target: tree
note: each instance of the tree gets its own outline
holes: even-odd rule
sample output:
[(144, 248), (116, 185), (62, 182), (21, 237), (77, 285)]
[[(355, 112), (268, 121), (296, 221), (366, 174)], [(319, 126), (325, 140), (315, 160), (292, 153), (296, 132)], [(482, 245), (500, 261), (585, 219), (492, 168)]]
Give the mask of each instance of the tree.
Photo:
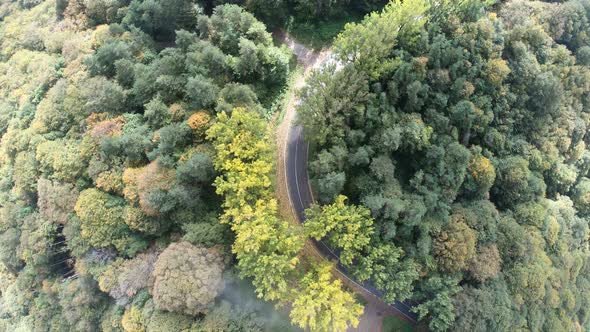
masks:
[(303, 125), (306, 139), (313, 143), (324, 144), (328, 139), (332, 142), (344, 139), (346, 119), (342, 114), (350, 114), (370, 98), (368, 86), (367, 75), (350, 65), (338, 70), (333, 66), (329, 66), (319, 71), (314, 72), (307, 81), (307, 85), (300, 92), (302, 103), (298, 110), (299, 115), (298, 121)]
[(141, 291), (150, 287), (153, 282), (153, 276), (154, 266), (158, 257), (159, 252), (155, 250), (151, 250), (142, 253), (131, 259), (127, 260), (120, 259), (112, 263), (102, 272), (98, 278), (98, 283), (100, 290), (110, 295), (116, 302), (119, 306), (125, 306), (129, 304), (134, 297)]
[(346, 182), (346, 174), (343, 172), (331, 172), (321, 177), (314, 179), (317, 184), (318, 189), (319, 193), (319, 198), (320, 202), (324, 203), (328, 203), (334, 201), (342, 191)]
[(540, 194), (544, 189), (542, 185), (538, 185), (535, 180), (535, 175), (530, 173), (528, 161), (518, 156), (514, 156), (498, 161), (496, 180), (492, 188), (492, 196), (500, 207), (508, 207), (521, 202), (526, 201)]
[(157, 98), (152, 99), (149, 103), (145, 105), (144, 117), (146, 118), (148, 124), (153, 128), (160, 128), (170, 123), (171, 117), (168, 111), (168, 107), (164, 104), (159, 96), (155, 97)]
[(123, 328), (125, 332), (145, 332), (145, 327), (142, 316), (141, 311), (134, 306), (133, 305), (130, 309), (126, 310), (123, 316), (121, 323)]
[(205, 184), (209, 183), (213, 180), (215, 173), (213, 166), (213, 162), (209, 154), (202, 152), (196, 152), (189, 159), (184, 161), (179, 164), (176, 170), (176, 178), (179, 183), (186, 184)]
[(147, 33), (159, 40), (173, 40), (175, 30), (193, 27), (196, 23), (197, 14), (199, 14), (198, 9), (191, 1), (183, 0), (166, 1), (152, 0), (132, 0), (121, 23), (126, 25), (139, 27)]
[(158, 157), (165, 157), (173, 154), (191, 143), (192, 133), (190, 127), (184, 122), (171, 124), (162, 128), (158, 131), (159, 137), (157, 147), (148, 154), (148, 156), (152, 161)]
[(419, 298), (428, 298), (428, 300), (422, 302), (412, 310), (418, 313), (420, 320), (429, 316), (429, 326), (432, 330), (443, 331), (448, 330), (452, 325), (456, 318), (452, 296), (458, 293), (461, 289), (457, 284), (458, 280), (449, 276), (439, 276), (435, 275), (430, 277), (423, 283), (422, 287), (418, 292)]
[(199, 111), (190, 115), (187, 121), (187, 123), (189, 126), (197, 136), (203, 136), (208, 128), (211, 118), (208, 113), (203, 111)]
[(590, 179), (584, 177), (576, 185), (574, 189), (574, 193), (573, 198), (576, 208), (581, 212), (585, 214), (590, 213)]
[(220, 304), (215, 306), (210, 313), (202, 321), (199, 325), (200, 329), (207, 331), (256, 331), (265, 328), (264, 319), (258, 315), (258, 312), (255, 312), (253, 308), (246, 308), (236, 305), (231, 305), (228, 301), (222, 300)]
[(216, 110), (218, 112), (231, 112), (235, 108), (244, 108), (253, 110), (259, 108), (258, 98), (255, 92), (247, 85), (236, 83), (228, 83), (219, 93)]
[(97, 330), (99, 321), (106, 304), (105, 297), (96, 287), (96, 282), (90, 278), (86, 277), (82, 277), (66, 282), (60, 286), (59, 299), (59, 303), (63, 309), (64, 317), (74, 331), (90, 331)]
[[(175, 173), (173, 169), (160, 166), (156, 160), (141, 168), (129, 168), (124, 171), (123, 176), (123, 180), (125, 187), (123, 191), (127, 200), (132, 203), (138, 203), (143, 213), (149, 217), (159, 217), (162, 213), (166, 213), (172, 210), (175, 206), (175, 202), (169, 194), (170, 190), (175, 186)], [(128, 220), (133, 222), (136, 227), (142, 228), (142, 231), (157, 231), (158, 226), (155, 219), (151, 221), (142, 217), (136, 210), (128, 209)], [(152, 226), (148, 225), (153, 222)]]
[(576, 60), (579, 64), (584, 65), (590, 65), (590, 46), (584, 46), (577, 50), (576, 55)]
[(221, 224), (216, 216), (211, 215), (206, 217), (198, 222), (194, 222), (183, 224), (182, 227), (185, 233), (183, 240), (196, 245), (202, 245), (209, 246), (226, 244), (230, 242), (231, 236), (227, 225)]
[(38, 203), (39, 211), (42, 218), (48, 221), (59, 224), (66, 224), (74, 209), (79, 193), (77, 189), (72, 184), (62, 184), (50, 181), (41, 177), (37, 183)]
[(411, 259), (403, 256), (406, 256), (402, 249), (398, 248), (391, 244), (372, 245), (367, 249), (368, 253), (361, 255), (358, 259), (358, 263), (350, 269), (359, 281), (370, 280), (377, 288), (384, 292), (383, 299), (390, 304), (396, 301), (404, 301), (412, 296), (413, 284), (419, 277), (419, 266)]
[(21, 152), (16, 157), (14, 163), (15, 190), (18, 195), (24, 198), (30, 197), (34, 194), (38, 176), (38, 168), (34, 153), (26, 152)]
[[(303, 248), (304, 240), (299, 230), (293, 227), (287, 222), (277, 217), (278, 209), (276, 200), (270, 199), (266, 202), (261, 200), (252, 208), (247, 206), (243, 208), (242, 213), (243, 217), (236, 220), (232, 226), (232, 230), (237, 234), (232, 249), (238, 259), (238, 266), (243, 276), (253, 278), (252, 282), (256, 289), (258, 296), (267, 300), (281, 300), (287, 298), (290, 288), (290, 278), (299, 262), (298, 254)], [(246, 222), (249, 218), (253, 218), (250, 222)]]
[(529, 93), (531, 97), (529, 103), (530, 110), (542, 116), (548, 115), (553, 116), (557, 115), (561, 103), (563, 92), (563, 88), (559, 80), (550, 72), (546, 72), (544, 73), (540, 73), (533, 81), (530, 87)]
[(99, 48), (97, 49), (95, 54), (86, 61), (91, 74), (96, 75), (103, 75), (107, 77), (113, 77), (116, 73), (115, 63), (119, 60), (125, 59), (129, 59), (133, 56), (131, 50), (128, 44), (122, 41), (113, 40), (104, 44)]
[(370, 215), (370, 211), (366, 208), (358, 206), (345, 204), (347, 197), (340, 195), (333, 204), (322, 207), (315, 205), (305, 211), (306, 219), (304, 226), (307, 235), (319, 240), (327, 236), (328, 241), (333, 248), (341, 249), (340, 260), (344, 266), (351, 265), (355, 259), (359, 257), (363, 249), (369, 245), (370, 239), (374, 231), (372, 226), (374, 221)]
[(41, 170), (45, 173), (47, 178), (63, 182), (73, 182), (82, 175), (85, 165), (85, 160), (80, 157), (78, 146), (75, 141), (65, 140), (58, 140), (54, 141), (44, 141), (37, 146), (36, 153), (36, 159), (39, 164)]
[(162, 218), (157, 216), (150, 216), (145, 214), (142, 209), (130, 205), (125, 207), (124, 212), (124, 220), (128, 227), (132, 230), (155, 235), (160, 234), (164, 230), (168, 228), (166, 221)]
[(480, 155), (473, 155), (469, 163), (467, 170), (467, 176), (463, 186), (470, 192), (480, 195), (486, 194), (490, 189), (494, 183), (496, 176), (496, 174), (494, 166), (490, 159)]
[(247, 38), (256, 44), (271, 45), (272, 41), (271, 35), (266, 31), (266, 27), (251, 14), (245, 11), (241, 6), (226, 4), (215, 8), (210, 18), (200, 16), (198, 25), (201, 35), (219, 47), (224, 53), (236, 55), (239, 53), (239, 44), (241, 38)]
[(217, 153), (214, 159), (214, 166), (218, 171), (222, 171), (228, 175), (215, 179), (216, 193), (228, 196), (223, 204), (230, 208), (247, 205), (254, 205), (259, 197), (264, 197), (270, 193), (269, 189), (271, 182), (269, 175), (272, 168), (272, 155), (270, 146), (266, 143), (266, 124), (260, 116), (245, 109), (240, 108), (233, 110), (230, 117), (227, 113), (220, 113), (217, 118), (217, 123), (207, 131), (207, 138), (212, 141)]
[(189, 330), (195, 320), (193, 317), (178, 313), (158, 310), (152, 300), (150, 298), (145, 304), (141, 313), (146, 323), (146, 331), (165, 332), (170, 330), (175, 331), (180, 331)]
[(19, 257), (29, 266), (44, 272), (47, 270), (46, 266), (50, 265), (55, 254), (53, 251), (53, 239), (57, 231), (57, 227), (54, 223), (43, 220), (38, 213), (31, 213), (24, 218), (24, 224), (22, 225), (19, 243), (17, 250)]
[(493, 244), (479, 248), (477, 254), (470, 263), (469, 268), (470, 273), (474, 278), (480, 282), (484, 282), (489, 279), (495, 277), (500, 272), (501, 268), (501, 259), (500, 254), (496, 245)]
[(87, 189), (81, 192), (74, 209), (81, 222), (81, 235), (85, 239), (93, 246), (98, 247), (106, 247), (111, 245), (121, 251), (128, 252), (134, 252), (144, 245), (135, 238), (125, 223), (123, 218), (124, 202), (119, 198), (100, 191), (96, 189)]
[(326, 263), (315, 265), (312, 270), (305, 275), (301, 281), (301, 288), (297, 292), (290, 315), (293, 322), (302, 328), (317, 331), (345, 331), (349, 326), (356, 327), (359, 322), (357, 317), (362, 314), (363, 308), (360, 304), (356, 303), (351, 294), (343, 291), (341, 282), (338, 280), (332, 280), (332, 273), (333, 265)]
[(17, 249), (19, 245), (20, 241), (20, 231), (15, 228), (9, 228), (0, 235), (0, 239), (4, 245), (0, 249), (0, 262), (7, 268), (15, 272), (19, 270), (22, 266), (22, 262), (17, 253)]
[(453, 272), (460, 271), (466, 269), (470, 260), (474, 257), (475, 253), (476, 237), (476, 233), (468, 226), (464, 223), (460, 221), (451, 220), (436, 236), (434, 240), (434, 249), (435, 257), (441, 269)]
[(158, 309), (191, 315), (208, 312), (217, 296), (223, 290), (223, 282), (222, 273), (225, 265), (223, 256), (219, 249), (197, 247), (185, 242), (181, 242), (172, 244), (158, 256), (154, 269), (154, 287), (152, 292), (155, 304)]
[(243, 276), (251, 277), (259, 296), (269, 300), (278, 300), (286, 297), (289, 289), (288, 278), (299, 262), (298, 255), (304, 244), (300, 231), (278, 217), (278, 208), (271, 189), (271, 178), (274, 170), (272, 149), (267, 138), (267, 125), (258, 113), (248, 111), (241, 108), (233, 109), (230, 117), (226, 112), (218, 114), (217, 121), (207, 132), (207, 138), (212, 141), (217, 153), (212, 163), (220, 173), (214, 183), (218, 194), (224, 195), (222, 222), (228, 223), (237, 236), (232, 248), (238, 259), (238, 266)]
[(463, 145), (468, 145), (473, 131), (481, 132), (493, 118), (490, 115), (486, 116), (486, 114), (474, 104), (470, 101), (462, 100), (454, 106), (451, 110), (450, 118), (455, 126), (460, 129), (462, 133), (462, 137), (461, 141)]
[(398, 36), (404, 36), (404, 38), (411, 38), (418, 33), (427, 20), (428, 3), (422, 0), (406, 1), (396, 1), (389, 3), (381, 13), (373, 13), (368, 16), (360, 23), (349, 23), (335, 41), (334, 45), (336, 53), (340, 55), (343, 61), (351, 61), (357, 64), (373, 78), (378, 78), (382, 72), (388, 70), (392, 63), (382, 62), (396, 45)]
[(497, 280), (490, 284), (480, 288), (468, 287), (462, 292), (456, 295), (453, 302), (456, 309), (456, 317), (455, 326), (459, 329), (467, 328), (477, 331), (487, 331), (491, 330), (498, 331), (509, 330), (515, 327), (519, 327), (524, 328), (523, 321), (512, 302), (511, 296), (506, 284), (503, 280)]
[(194, 109), (208, 109), (213, 107), (217, 98), (220, 88), (210, 79), (204, 77), (200, 75), (196, 76), (188, 79), (185, 89), (189, 102), (190, 107)]
[(78, 88), (79, 96), (76, 96), (81, 100), (77, 101), (81, 104), (85, 115), (102, 112), (117, 115), (121, 113), (124, 109), (126, 96), (122, 87), (116, 82), (107, 79), (103, 77), (93, 77), (82, 82)]

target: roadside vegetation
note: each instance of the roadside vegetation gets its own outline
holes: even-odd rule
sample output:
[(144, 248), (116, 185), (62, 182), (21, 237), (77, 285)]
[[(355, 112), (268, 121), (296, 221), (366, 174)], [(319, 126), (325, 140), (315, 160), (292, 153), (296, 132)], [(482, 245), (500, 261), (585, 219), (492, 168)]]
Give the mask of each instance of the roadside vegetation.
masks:
[[(280, 109), (296, 70), (290, 50), (275, 44), (265, 24), (239, 5), (182, 0), (168, 1), (107, 1), (61, 0), (53, 1), (4, 1), (0, 6), (0, 240), (0, 331), (231, 331), (294, 330), (284, 306), (277, 311), (255, 299), (254, 294), (276, 304), (292, 306), (292, 324), (319, 330), (342, 330), (357, 323), (362, 307), (332, 275), (332, 265), (309, 261), (300, 263), (305, 232), (278, 218), (274, 189), (274, 147), (268, 122)], [(315, 8), (316, 2), (301, 2), (297, 5), (277, 2), (286, 15), (309, 15), (311, 21), (337, 8)], [(279, 16), (261, 0), (245, 6), (274, 27), (282, 26), (287, 16)], [(252, 292), (233, 293), (242, 278), (255, 286)]]
[(415, 328), (407, 322), (401, 319), (394, 316), (388, 316), (390, 317), (385, 317), (383, 320), (383, 332), (414, 332)]

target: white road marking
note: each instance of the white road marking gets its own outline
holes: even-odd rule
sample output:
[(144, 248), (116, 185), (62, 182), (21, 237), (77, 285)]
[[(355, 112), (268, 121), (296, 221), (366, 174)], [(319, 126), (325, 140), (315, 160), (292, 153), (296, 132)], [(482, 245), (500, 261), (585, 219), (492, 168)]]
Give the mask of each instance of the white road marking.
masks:
[[(308, 180), (309, 194), (310, 192), (312, 202), (315, 202), (315, 197), (314, 199), (313, 191), (311, 185), (311, 181), (309, 181), (309, 177), (308, 175)], [(309, 161), (309, 150), (310, 144), (308, 141), (307, 145), (307, 149), (306, 153), (307, 161)], [(307, 167), (306, 169), (306, 173), (308, 173), (307, 171)]]
[(305, 205), (304, 204), (301, 196), (301, 192), (299, 187), (299, 183), (297, 173), (297, 158), (298, 154), (299, 138), (301, 135), (298, 135), (297, 142), (296, 140), (295, 147), (294, 167), (295, 179), (298, 197), (302, 208), (305, 209)]
[[(298, 147), (300, 140), (298, 136), (297, 142), (295, 145), (295, 179), (298, 197), (301, 204), (301, 207), (305, 209), (302, 198), (297, 175), (297, 171), (296, 167), (297, 165)], [(379, 296), (378, 296), (361, 284), (350, 278), (346, 273), (336, 266), (336, 270), (344, 277), (358, 287), (362, 289), (369, 294), (382, 301)], [(317, 242), (323, 245), (335, 259), (339, 261), (339, 256), (333, 252), (331, 248), (321, 240), (317, 241)], [(391, 304), (387, 304), (395, 309), (405, 317), (411, 321), (416, 323), (416, 320), (397, 308)], [(329, 262), (329, 260), (320, 253), (320, 256), (325, 260)], [(410, 308), (402, 302), (398, 301), (402, 305), (407, 308)], [(303, 219), (298, 221), (302, 224), (304, 223)], [(296, 218), (299, 219), (298, 215), (296, 213)], [(289, 155), (288, 153), (285, 155)], [(288, 180), (287, 183), (288, 186)]]

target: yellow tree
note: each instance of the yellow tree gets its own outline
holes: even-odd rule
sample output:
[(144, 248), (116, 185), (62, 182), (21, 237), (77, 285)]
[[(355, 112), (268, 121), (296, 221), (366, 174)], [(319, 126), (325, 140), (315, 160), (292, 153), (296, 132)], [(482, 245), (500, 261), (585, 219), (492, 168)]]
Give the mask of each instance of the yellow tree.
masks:
[(278, 217), (276, 200), (270, 199), (268, 200), (259, 200), (253, 208), (249, 206), (242, 209), (244, 214), (232, 224), (232, 230), (237, 234), (232, 249), (238, 259), (238, 266), (242, 274), (247, 277), (253, 278), (253, 282), (259, 296), (268, 300), (282, 300), (288, 295), (289, 285), (288, 281), (289, 275), (295, 268), (299, 261), (298, 254), (303, 247), (304, 241), (299, 230)]
[(489, 159), (479, 154), (475, 154), (471, 159), (468, 165), (466, 178), (464, 184), (465, 188), (472, 193), (481, 194), (487, 193), (494, 183), (496, 176), (495, 168)]
[(224, 112), (219, 114), (216, 122), (207, 132), (207, 138), (212, 141), (216, 152), (214, 163), (215, 168), (223, 174), (215, 180), (216, 192), (225, 196), (226, 217), (232, 216), (231, 210), (246, 205), (254, 205), (259, 197), (270, 197), (272, 193), (272, 184), (271, 177), (274, 169), (272, 147), (269, 143), (267, 126), (264, 120), (258, 114), (242, 108), (237, 108), (232, 111), (231, 116)]
[(232, 249), (238, 259), (238, 266), (243, 276), (251, 278), (259, 296), (269, 300), (282, 300), (288, 295), (290, 275), (298, 263), (297, 255), (303, 246), (304, 241), (300, 231), (278, 217), (277, 205), (272, 188), (272, 177), (274, 173), (274, 157), (268, 134), (267, 125), (260, 115), (242, 108), (235, 108), (230, 115), (224, 112), (219, 114), (216, 123), (208, 130), (207, 134), (216, 151), (214, 166), (222, 174), (215, 180), (216, 192), (224, 197), (222, 222), (228, 223), (236, 236)]
[(137, 250), (143, 245), (132, 233), (124, 221), (124, 201), (120, 198), (93, 188), (81, 192), (75, 205), (74, 209), (81, 222), (81, 234), (83, 238), (87, 240), (89, 244), (95, 247), (107, 247), (112, 245), (118, 250)]
[(314, 265), (311, 271), (307, 273), (301, 281), (301, 288), (297, 290), (297, 294), (292, 306), (292, 310), (290, 316), (293, 322), (302, 328), (320, 332), (327, 331), (334, 332), (345, 331), (349, 326), (357, 327), (359, 322), (358, 318), (363, 312), (363, 307), (355, 301), (354, 297), (350, 293), (343, 290), (340, 280), (333, 280), (332, 275), (332, 265), (328, 263)]
[(121, 324), (125, 332), (145, 332), (145, 326), (142, 315), (141, 311), (135, 306), (131, 306), (131, 308), (127, 309), (124, 313), (121, 322)]

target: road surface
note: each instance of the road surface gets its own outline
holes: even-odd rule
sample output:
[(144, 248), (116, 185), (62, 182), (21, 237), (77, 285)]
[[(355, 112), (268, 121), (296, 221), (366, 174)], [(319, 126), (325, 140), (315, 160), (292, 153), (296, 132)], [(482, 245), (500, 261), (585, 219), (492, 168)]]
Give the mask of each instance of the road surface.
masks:
[[(280, 154), (279, 158), (285, 158), (277, 163), (284, 166), (284, 183), (291, 208), (298, 222), (305, 223), (305, 217), (304, 210), (310, 206), (314, 201), (307, 171), (308, 145), (304, 139), (303, 128), (295, 124), (295, 107), (298, 102), (295, 97), (288, 103), (284, 121), (282, 127), (286, 132), (286, 142), (283, 147), (284, 151)], [(368, 309), (372, 310), (372, 318), (365, 317), (365, 322), (361, 318), (361, 325), (357, 330), (362, 331), (377, 331), (376, 327), (366, 320), (379, 319), (375, 317), (393, 313), (413, 323), (417, 323), (417, 315), (411, 312), (411, 304), (397, 301), (393, 304), (389, 305), (380, 300), (383, 293), (368, 283), (358, 283), (350, 276), (345, 267), (338, 263), (337, 267), (339, 274), (349, 285), (353, 284), (355, 288), (360, 289), (368, 303), (365, 312), (366, 316)], [(326, 51), (319, 53), (314, 52), (297, 43), (286, 36), (281, 36), (286, 44), (291, 48), (305, 68), (305, 73), (296, 83), (296, 88), (301, 88), (304, 84), (304, 80), (311, 70), (319, 68), (327, 62), (331, 61), (330, 52)], [(338, 255), (329, 248), (324, 242), (312, 240), (315, 248), (323, 257), (329, 260), (339, 260)]]

